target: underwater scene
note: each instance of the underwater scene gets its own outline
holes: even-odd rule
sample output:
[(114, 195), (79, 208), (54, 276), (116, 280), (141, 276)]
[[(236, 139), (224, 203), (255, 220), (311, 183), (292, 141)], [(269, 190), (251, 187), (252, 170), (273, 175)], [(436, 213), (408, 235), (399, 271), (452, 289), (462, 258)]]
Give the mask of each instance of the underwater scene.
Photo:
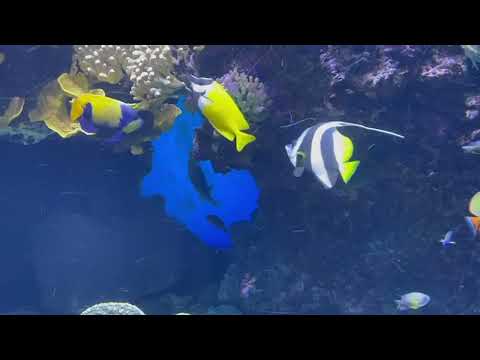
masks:
[(23, 315), (385, 315), (476, 314), (480, 312), (480, 169), (480, 45), (0, 45), (0, 147), (3, 157), (1, 184), (0, 314)]

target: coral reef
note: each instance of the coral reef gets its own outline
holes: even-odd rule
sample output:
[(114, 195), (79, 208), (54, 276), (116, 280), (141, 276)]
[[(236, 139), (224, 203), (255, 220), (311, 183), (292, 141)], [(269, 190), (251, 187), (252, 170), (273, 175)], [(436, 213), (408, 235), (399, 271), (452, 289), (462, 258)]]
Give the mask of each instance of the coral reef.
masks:
[(163, 101), (184, 87), (184, 83), (177, 78), (175, 74), (176, 68), (190, 63), (192, 54), (203, 49), (203, 47), (183, 45), (74, 45), (75, 52), (72, 72), (76, 73), (77, 67), (94, 81), (106, 82), (112, 84), (118, 84), (125, 76), (132, 83), (130, 93), (137, 101)]
[[(261, 201), (262, 223), (235, 236), (235, 259), (221, 284), (218, 294), (218, 302), (238, 306), (244, 313), (395, 313), (394, 298), (414, 284), (450, 305), (442, 307), (432, 304), (423, 311), (427, 313), (454, 313), (463, 307), (469, 313), (477, 311), (469, 302), (476, 295), (474, 274), (480, 263), (473, 260), (478, 251), (468, 244), (447, 255), (433, 244), (464, 217), (467, 200), (477, 191), (478, 156), (463, 154), (458, 145), (479, 138), (480, 126), (476, 123), (480, 109), (478, 95), (479, 83), (475, 69), (467, 63), (478, 58), (473, 50), (451, 45), (279, 46), (256, 46), (206, 47), (198, 67), (203, 74), (220, 77), (236, 65), (261, 78), (271, 93), (272, 104), (269, 111), (270, 124), (256, 133), (258, 141), (250, 156), (254, 160), (248, 164), (263, 191)], [(357, 151), (365, 166), (349, 185), (325, 193), (312, 179), (294, 179), (282, 146), (316, 121), (340, 119), (398, 131), (406, 136), (407, 141), (403, 146), (388, 144), (377, 137), (367, 136), (358, 139)], [(211, 159), (218, 168), (239, 167), (240, 159), (221, 142), (208, 136), (198, 135), (196, 146), (201, 157)], [(256, 279), (248, 297), (241, 297), (241, 286), (246, 274)], [(431, 263), (430, 268), (421, 267), (427, 262)], [(304, 119), (298, 126), (292, 124)]]

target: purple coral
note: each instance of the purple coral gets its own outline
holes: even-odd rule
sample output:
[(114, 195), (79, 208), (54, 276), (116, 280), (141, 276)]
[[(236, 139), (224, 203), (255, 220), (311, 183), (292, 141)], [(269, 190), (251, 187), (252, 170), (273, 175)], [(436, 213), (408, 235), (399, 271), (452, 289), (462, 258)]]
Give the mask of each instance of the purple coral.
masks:
[(271, 101), (264, 84), (257, 77), (250, 76), (234, 67), (234, 68), (220, 78), (219, 80), (235, 100), (237, 104), (248, 119), (254, 122), (261, 122), (266, 117), (266, 111), (270, 105)]
[(457, 78), (462, 78), (463, 80), (464, 73), (466, 69), (464, 56), (459, 55), (455, 56), (443, 55), (433, 55), (433, 61), (423, 66), (421, 72), (421, 76), (425, 79), (444, 79), (453, 80)]

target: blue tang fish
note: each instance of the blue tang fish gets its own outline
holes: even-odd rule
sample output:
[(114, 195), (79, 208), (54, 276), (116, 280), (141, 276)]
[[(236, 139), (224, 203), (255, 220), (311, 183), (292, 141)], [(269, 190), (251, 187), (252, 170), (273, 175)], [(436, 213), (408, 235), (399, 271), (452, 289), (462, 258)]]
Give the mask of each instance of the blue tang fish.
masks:
[(79, 122), (83, 133), (87, 135), (95, 135), (101, 132), (109, 132), (113, 131), (113, 135), (106, 142), (120, 142), (126, 134), (129, 134), (141, 128), (148, 113), (143, 111), (137, 111), (130, 105), (118, 100), (101, 95), (86, 93), (79, 96), (73, 100), (70, 115), (71, 122)]

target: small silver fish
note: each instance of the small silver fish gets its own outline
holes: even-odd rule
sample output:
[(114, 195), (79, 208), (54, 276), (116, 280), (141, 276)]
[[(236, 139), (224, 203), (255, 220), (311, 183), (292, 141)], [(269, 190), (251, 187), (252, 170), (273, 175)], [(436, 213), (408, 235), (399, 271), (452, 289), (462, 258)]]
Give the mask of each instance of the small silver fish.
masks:
[(444, 246), (450, 245), (454, 245), (457, 243), (454, 241), (452, 241), (453, 235), (453, 230), (449, 230), (444, 237), (440, 240), (438, 241)]
[(401, 296), (400, 300), (394, 300), (397, 305), (397, 310), (403, 311), (404, 310), (412, 309), (416, 310), (426, 305), (430, 302), (430, 296), (420, 292), (411, 292)]
[(462, 146), (462, 148), (464, 151), (464, 152), (473, 154), (480, 155), (480, 140), (479, 140), (468, 143), (467, 145)]

